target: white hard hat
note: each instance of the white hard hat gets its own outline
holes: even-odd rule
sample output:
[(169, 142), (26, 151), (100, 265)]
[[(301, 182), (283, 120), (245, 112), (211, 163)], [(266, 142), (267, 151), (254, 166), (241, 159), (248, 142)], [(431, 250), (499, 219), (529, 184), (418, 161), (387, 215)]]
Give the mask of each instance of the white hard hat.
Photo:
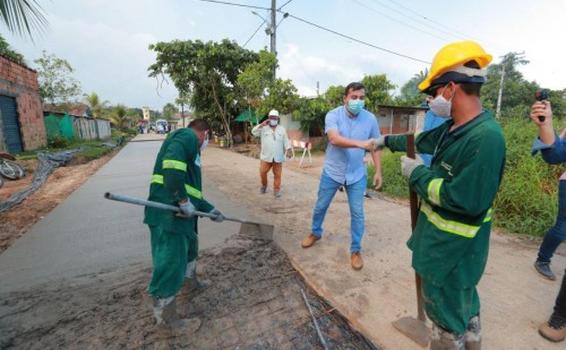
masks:
[(279, 117), (279, 112), (276, 110), (274, 109), (270, 111), (268, 115), (269, 116), (274, 116)]

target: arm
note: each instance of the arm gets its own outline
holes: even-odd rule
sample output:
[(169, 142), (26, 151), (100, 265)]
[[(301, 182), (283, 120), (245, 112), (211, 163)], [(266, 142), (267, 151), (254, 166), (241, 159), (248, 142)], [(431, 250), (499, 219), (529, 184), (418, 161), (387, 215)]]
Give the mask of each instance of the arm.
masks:
[(173, 140), (165, 152), (162, 163), (162, 170), (165, 188), (167, 189), (175, 201), (179, 203), (185, 202), (188, 197), (185, 186), (185, 176), (187, 169), (187, 153), (184, 146), (180, 140)]
[(410, 185), (422, 199), (433, 205), (458, 213), (473, 216), (477, 216), (489, 208), (497, 192), (502, 174), (505, 158), (505, 143), (502, 135), (497, 132), (492, 132), (471, 143), (462, 158), (468, 161), (463, 166), (452, 170), (455, 175), (451, 178), (442, 178), (435, 176), (434, 172), (424, 166), (418, 166), (413, 172), (410, 179)]
[(338, 113), (328, 112), (325, 118), (325, 133), (327, 134), (329, 143), (337, 147), (344, 148), (356, 148), (369, 149), (371, 144), (370, 140), (365, 141), (349, 139), (340, 135), (338, 127)]
[(254, 137), (258, 137), (261, 136), (261, 130), (266, 124), (265, 120), (264, 122), (261, 123), (257, 125), (253, 128), (251, 132)]
[[(442, 135), (446, 129), (443, 125), (438, 127), (421, 133), (416, 137), (415, 145), (417, 153), (433, 154), (437, 144)], [(407, 139), (406, 135), (387, 135), (385, 142), (387, 147), (392, 151), (397, 151), (406, 152), (407, 148)]]
[[(552, 117), (552, 111), (550, 102), (546, 101), (537, 101), (532, 105), (531, 110), (530, 117), (539, 129), (539, 136), (534, 140), (532, 148), (532, 153), (534, 156), (540, 149), (543, 159), (550, 164), (557, 164), (566, 162), (566, 143), (560, 138), (556, 134), (553, 128)], [(539, 121), (538, 116), (543, 116), (545, 117), (544, 121)]]
[(375, 173), (373, 181), (373, 185), (375, 189), (379, 189), (382, 185), (383, 180), (382, 179), (381, 157), (381, 155), (382, 151), (376, 151), (371, 153), (371, 155), (374, 165), (375, 169)]

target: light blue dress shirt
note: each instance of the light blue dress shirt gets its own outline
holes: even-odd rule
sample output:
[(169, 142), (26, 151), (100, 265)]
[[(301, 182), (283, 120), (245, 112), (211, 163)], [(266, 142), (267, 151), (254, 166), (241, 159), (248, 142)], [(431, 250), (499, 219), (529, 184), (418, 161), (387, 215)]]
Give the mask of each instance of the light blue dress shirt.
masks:
[[(349, 185), (357, 182), (367, 174), (367, 170), (364, 160), (365, 150), (357, 148), (341, 148), (328, 143), (323, 170), (327, 175), (335, 181), (342, 184)], [(380, 132), (377, 120), (374, 114), (364, 109), (356, 116), (351, 116), (347, 111), (345, 106), (340, 106), (327, 113), (325, 120), (325, 133), (332, 129), (336, 129), (341, 136), (350, 139), (365, 141), (371, 138), (376, 138), (380, 136)]]

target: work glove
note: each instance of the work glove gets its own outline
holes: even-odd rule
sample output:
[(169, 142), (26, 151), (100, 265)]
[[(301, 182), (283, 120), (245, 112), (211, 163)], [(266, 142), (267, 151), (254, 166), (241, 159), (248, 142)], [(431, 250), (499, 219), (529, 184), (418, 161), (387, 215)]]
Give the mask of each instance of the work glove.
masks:
[(370, 152), (381, 151), (385, 146), (386, 148), (385, 141), (385, 137), (383, 136), (379, 136), (381, 137), (370, 139), (369, 142), (369, 146), (365, 149)]
[(406, 156), (401, 156), (400, 161), (401, 159), (401, 169), (402, 175), (408, 178), (410, 178), (413, 171), (419, 166), (424, 164), (422, 159), (418, 156), (417, 155), (415, 160)]
[(194, 216), (196, 210), (194, 206), (189, 199), (188, 201), (179, 204), (179, 207), (181, 211), (181, 214), (185, 216), (190, 218)]
[(219, 223), (224, 221), (225, 217), (224, 216), (218, 209), (215, 208), (209, 212), (211, 214), (216, 216), (213, 218), (211, 218), (212, 221), (217, 222)]

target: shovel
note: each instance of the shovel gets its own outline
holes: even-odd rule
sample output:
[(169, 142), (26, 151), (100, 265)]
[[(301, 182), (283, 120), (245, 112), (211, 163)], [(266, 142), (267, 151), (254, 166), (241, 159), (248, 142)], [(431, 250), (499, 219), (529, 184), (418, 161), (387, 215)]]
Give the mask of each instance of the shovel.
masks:
[[(422, 293), (421, 288), (421, 279), (417, 272), (415, 274), (417, 300), (417, 318), (411, 317), (403, 317), (393, 322), (393, 326), (402, 333), (423, 347), (427, 347), (430, 339), (430, 332), (426, 324), (426, 318), (424, 310)], [(412, 230), (414, 231), (416, 225), (418, 210), (418, 200), (417, 195), (414, 191), (410, 191), (410, 201), (411, 223)], [(407, 137), (407, 156), (410, 158), (415, 159), (414, 135), (410, 133)]]
[[(253, 236), (260, 239), (271, 241), (273, 238), (274, 227), (272, 225), (248, 221), (237, 218), (224, 216), (224, 220), (241, 223), (240, 230), (240, 234), (249, 236)], [(103, 196), (107, 199), (137, 205), (175, 212), (181, 214), (180, 208), (175, 206), (128, 196), (110, 193), (111, 192), (106, 192)], [(196, 211), (195, 215), (200, 217), (215, 218), (216, 216), (212, 214), (198, 211)]]

